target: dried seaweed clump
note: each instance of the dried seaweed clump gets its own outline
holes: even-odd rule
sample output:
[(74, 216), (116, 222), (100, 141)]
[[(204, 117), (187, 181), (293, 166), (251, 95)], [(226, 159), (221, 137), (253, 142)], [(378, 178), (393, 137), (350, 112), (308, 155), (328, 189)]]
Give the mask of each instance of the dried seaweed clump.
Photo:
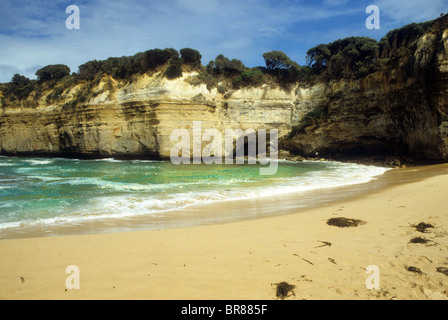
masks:
[[(294, 285), (292, 285), (286, 282), (283, 282), (275, 284), (277, 287), (276, 292), (276, 296), (281, 299), (284, 300), (284, 299), (289, 297), (292, 295), (295, 296), (294, 290), (296, 286)], [(290, 295), (289, 292), (293, 293)]]
[(412, 227), (416, 229), (419, 232), (423, 233), (427, 233), (427, 229), (432, 228), (436, 228), (433, 225), (424, 223), (425, 222), (422, 222), (417, 225), (412, 225)]
[(420, 269), (416, 267), (411, 266), (407, 268), (407, 271), (412, 272), (419, 275), (422, 275), (423, 273)]
[(414, 244), (425, 244), (429, 242), (429, 240), (419, 237), (418, 237), (411, 239), (409, 243)]
[(440, 267), (436, 269), (437, 271), (438, 272), (444, 274), (446, 276), (448, 276), (448, 268), (442, 267)]
[(335, 226), (340, 228), (357, 227), (360, 225), (363, 225), (367, 223), (361, 220), (351, 219), (340, 217), (338, 218), (332, 218), (327, 221), (327, 224), (331, 226)]

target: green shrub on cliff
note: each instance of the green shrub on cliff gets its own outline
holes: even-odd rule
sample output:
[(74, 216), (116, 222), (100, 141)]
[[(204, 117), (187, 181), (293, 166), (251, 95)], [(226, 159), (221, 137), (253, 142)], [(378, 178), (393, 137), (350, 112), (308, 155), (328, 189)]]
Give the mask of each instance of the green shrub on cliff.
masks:
[(328, 106), (322, 106), (314, 109), (305, 114), (301, 121), (301, 124), (306, 127), (310, 125), (314, 122), (320, 120), (324, 120), (324, 121), (328, 120)]
[(90, 61), (83, 64), (78, 67), (79, 70), (78, 75), (80, 79), (86, 80), (90, 80), (94, 78), (96, 74), (102, 71), (101, 68), (101, 62), (100, 62), (96, 60), (92, 60), (94, 61)]
[(42, 68), (37, 71), (36, 74), (38, 81), (42, 82), (52, 80), (58, 80), (63, 78), (66, 76), (70, 75), (70, 69), (68, 66), (60, 64), (56, 64), (58, 65), (49, 65)]
[(280, 51), (273, 51), (262, 54), (265, 61), (266, 68), (260, 68), (267, 73), (272, 75), (276, 77), (278, 83), (283, 87), (287, 86), (291, 83), (297, 82), (300, 79), (305, 79), (301, 75), (303, 71), (301, 66), (294, 61), (289, 58), (284, 52)]
[(207, 67), (207, 71), (212, 74), (219, 75), (224, 75), (228, 77), (234, 76), (239, 74), (245, 70), (246, 68), (242, 62), (238, 59), (234, 59), (230, 60), (230, 59), (221, 54), (216, 57), (215, 60), (210, 61)]
[(237, 88), (248, 86), (255, 86), (263, 82), (263, 72), (261, 71), (257, 68), (252, 68), (250, 69), (244, 70), (242, 73), (233, 80), (233, 85), (236, 89)]
[(18, 74), (15, 74), (12, 78), (10, 82), (4, 85), (4, 90), (6, 95), (13, 101), (17, 99), (20, 100), (25, 99), (34, 91), (35, 87), (34, 83), (37, 81), (33, 80), (33, 81), (26, 77)]
[(419, 23), (415, 23), (409, 24), (403, 27), (390, 31), (381, 39), (380, 44), (382, 46), (389, 46), (395, 49), (401, 46), (406, 45), (428, 31), (432, 24), (432, 20), (427, 22)]
[(64, 90), (64, 88), (60, 86), (56, 86), (51, 93), (46, 97), (46, 102), (48, 103), (52, 103), (50, 102), (55, 101), (60, 98)]
[(298, 67), (297, 63), (296, 63), (289, 58), (284, 52), (280, 51), (272, 51), (263, 54), (263, 57), (265, 61), (267, 70), (272, 72), (272, 71), (288, 69), (292, 68), (296, 68)]
[(13, 86), (20, 87), (26, 86), (30, 84), (31, 82), (32, 81), (28, 78), (24, 76), (17, 74), (15, 74), (12, 78), (10, 82)]
[(170, 62), (168, 67), (165, 71), (165, 76), (169, 79), (171, 80), (174, 79), (181, 77), (183, 73), (182, 70), (182, 61), (181, 59), (177, 57), (174, 57), (170, 59)]
[(93, 80), (100, 74), (106, 74), (111, 76), (116, 79), (128, 79), (135, 74), (142, 74), (149, 71), (153, 71), (164, 65), (173, 58), (179, 58), (179, 52), (171, 47), (166, 49), (154, 49), (138, 53), (133, 56), (128, 57), (124, 56), (119, 58), (113, 57), (106, 60), (95, 60), (87, 62), (79, 67), (78, 77), (83, 80)]
[(189, 83), (194, 86), (205, 84), (207, 89), (211, 90), (215, 87), (217, 87), (219, 81), (217, 76), (211, 73), (205, 68), (199, 73), (199, 74), (189, 79), (188, 80)]
[(320, 106), (310, 111), (303, 116), (298, 125), (293, 127), (292, 130), (289, 135), (288, 139), (289, 139), (300, 133), (304, 133), (305, 129), (309, 127), (314, 124), (316, 124), (320, 121), (326, 121), (329, 119), (328, 106)]
[(351, 37), (334, 41), (328, 44), (321, 44), (307, 51), (307, 62), (309, 66), (314, 74), (324, 74), (331, 78), (357, 78), (365, 76), (378, 70), (383, 70), (387, 67), (396, 67), (400, 58), (409, 54), (408, 50), (412, 50), (411, 46), (415, 44), (415, 40), (417, 39), (431, 28), (433, 21), (429, 21), (422, 23), (412, 23), (401, 28), (390, 31), (379, 42), (373, 39), (365, 37)]
[[(247, 68), (239, 59), (230, 59), (221, 54), (217, 56), (215, 60), (211, 60), (205, 69), (198, 78), (206, 80), (207, 85), (223, 81), (237, 89), (242, 87), (253, 86), (257, 86), (264, 83), (268, 83), (272, 84), (275, 82), (284, 87), (299, 80), (308, 80), (310, 75), (309, 68), (300, 66), (289, 58), (286, 54), (280, 51), (272, 51), (263, 54), (266, 63), (266, 67), (261, 67)], [(214, 81), (210, 81), (210, 75), (218, 80)]]
[(119, 58), (110, 58), (104, 61), (102, 67), (102, 71), (107, 74), (117, 79), (125, 79), (133, 75), (135, 72), (132, 59), (131, 57), (123, 57)]
[(186, 64), (190, 65), (194, 67), (198, 67), (201, 66), (201, 61), (202, 57), (199, 51), (189, 48), (185, 48), (180, 50), (181, 58), (183, 63)]
[(375, 62), (378, 57), (379, 45), (377, 40), (366, 37), (348, 37), (350, 38), (341, 39), (328, 44), (321, 44), (307, 51), (307, 61), (309, 66), (315, 74), (325, 73), (333, 78), (357, 76), (368, 73), (374, 70)]
[(18, 87), (14, 89), (10, 92), (13, 97), (19, 100), (27, 99), (26, 98), (34, 91), (35, 87), (31, 84), (26, 86), (20, 87)]
[(144, 52), (141, 58), (141, 69), (140, 71), (144, 73), (145, 72), (154, 70), (158, 67), (163, 65), (169, 61), (173, 56), (173, 51), (169, 49), (161, 50), (163, 49), (154, 49)]

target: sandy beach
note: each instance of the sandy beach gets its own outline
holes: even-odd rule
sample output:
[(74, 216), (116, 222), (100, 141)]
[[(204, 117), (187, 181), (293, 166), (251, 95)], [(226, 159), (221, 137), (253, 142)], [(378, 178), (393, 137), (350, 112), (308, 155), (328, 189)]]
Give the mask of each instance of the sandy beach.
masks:
[[(0, 240), (0, 299), (82, 299), (257, 300), (276, 300), (276, 283), (286, 282), (296, 287), (287, 300), (342, 299), (346, 300), (371, 299), (399, 299), (403, 300), (448, 299), (448, 276), (443, 272), (448, 266), (448, 165), (401, 169), (410, 175), (428, 172), (427, 178), (404, 184), (398, 184), (364, 195), (287, 215), (223, 224), (187, 228), (107, 234)], [(79, 268), (79, 289), (68, 290), (66, 286), (67, 275), (66, 268), (72, 264)], [(329, 219), (340, 217), (363, 220), (358, 227), (341, 228), (326, 224)], [(370, 274), (365, 271), (371, 265), (379, 267), (379, 289), (367, 289), (366, 281)], [(411, 227), (422, 222), (435, 226), (422, 233)], [(427, 241), (426, 243), (409, 243), (414, 238)]]

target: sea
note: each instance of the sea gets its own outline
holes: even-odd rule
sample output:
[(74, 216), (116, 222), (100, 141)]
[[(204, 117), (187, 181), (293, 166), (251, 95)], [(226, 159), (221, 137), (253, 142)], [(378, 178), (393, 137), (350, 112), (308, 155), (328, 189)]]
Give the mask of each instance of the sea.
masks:
[[(384, 174), (388, 169), (381, 167), (349, 163), (318, 161), (295, 162), (279, 160), (277, 173), (273, 175), (260, 175), (261, 165), (238, 164), (230, 165), (176, 165), (168, 161), (101, 159), (97, 160), (87, 160), (56, 158), (34, 158), (0, 157), (0, 239), (13, 230), (26, 234), (34, 229), (45, 230), (50, 235), (56, 234), (55, 230), (59, 227), (68, 229), (72, 226), (89, 228), (92, 223), (100, 224), (109, 221), (114, 221), (115, 231), (120, 222), (139, 221), (138, 226), (148, 229), (158, 229), (191, 225), (207, 216), (209, 223), (225, 221), (225, 212), (211, 209), (210, 205), (244, 203), (244, 201), (263, 200), (278, 196), (295, 195), (294, 207), (305, 206), (313, 202), (308, 195), (312, 192), (324, 199), (327, 192), (336, 188), (347, 187), (365, 184)], [(265, 206), (256, 209), (257, 215), (241, 206), (237, 205), (239, 219), (257, 218)], [(272, 211), (278, 214), (279, 208), (274, 203)], [(197, 213), (186, 217), (185, 212)], [(103, 226), (102, 231), (107, 232), (107, 227)]]

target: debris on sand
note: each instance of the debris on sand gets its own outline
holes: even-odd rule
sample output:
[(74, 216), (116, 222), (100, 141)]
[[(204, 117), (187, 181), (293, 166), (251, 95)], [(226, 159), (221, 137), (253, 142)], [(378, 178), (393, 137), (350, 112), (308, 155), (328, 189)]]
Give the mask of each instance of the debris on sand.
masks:
[(427, 233), (427, 229), (432, 228), (436, 228), (433, 225), (424, 223), (425, 222), (422, 222), (417, 225), (411, 225), (412, 227), (416, 229), (416, 231), (423, 233)]
[(420, 269), (416, 267), (411, 266), (407, 268), (407, 271), (412, 272), (419, 275), (422, 275), (423, 273)]
[(430, 241), (424, 238), (418, 237), (411, 239), (409, 243), (414, 244), (425, 244), (429, 242)]
[(312, 265), (314, 265), (312, 262), (301, 257), (297, 254), (293, 254), (293, 255), (298, 257), (304, 261)]
[(331, 226), (335, 226), (340, 228), (357, 227), (360, 225), (363, 225), (367, 223), (361, 220), (344, 218), (342, 217), (338, 217), (340, 218), (332, 218), (327, 221), (327, 224)]
[(437, 271), (438, 272), (444, 274), (446, 276), (448, 276), (448, 268), (442, 267), (440, 267), (436, 269)]
[(327, 247), (325, 246), (331, 247), (332, 245), (332, 243), (325, 241), (318, 241), (322, 243), (323, 244), (314, 248), (316, 248)]
[[(283, 300), (286, 298), (290, 297), (292, 295), (295, 296), (294, 290), (296, 286), (294, 285), (292, 285), (286, 282), (283, 282), (275, 284), (277, 286), (276, 291), (276, 296), (281, 299)], [(291, 292), (291, 295), (289, 293)]]

